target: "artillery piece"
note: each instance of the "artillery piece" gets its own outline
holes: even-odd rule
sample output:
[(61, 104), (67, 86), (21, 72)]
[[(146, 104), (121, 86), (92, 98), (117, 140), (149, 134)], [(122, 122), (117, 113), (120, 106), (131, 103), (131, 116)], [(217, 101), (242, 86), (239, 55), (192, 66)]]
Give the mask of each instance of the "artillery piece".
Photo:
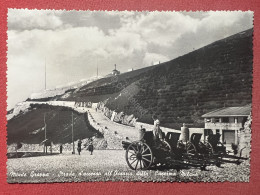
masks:
[(209, 136), (207, 141), (203, 143), (201, 140), (202, 134), (196, 133), (192, 134), (189, 141), (183, 142), (180, 138), (181, 133), (173, 132), (169, 132), (165, 135), (163, 132), (163, 137), (159, 143), (154, 140), (152, 131), (144, 131), (143, 136), (137, 141), (132, 142), (128, 141), (123, 141), (122, 143), (123, 147), (126, 151), (125, 156), (126, 161), (129, 167), (134, 170), (146, 170), (156, 166), (165, 166), (169, 168), (179, 167), (198, 167), (202, 169), (200, 170), (205, 170), (207, 166), (211, 165), (215, 165), (219, 167), (224, 163), (233, 163), (238, 165), (244, 160), (248, 160), (245, 158), (233, 155), (229, 155), (225, 147), (219, 140), (220, 137), (219, 134), (211, 135)]

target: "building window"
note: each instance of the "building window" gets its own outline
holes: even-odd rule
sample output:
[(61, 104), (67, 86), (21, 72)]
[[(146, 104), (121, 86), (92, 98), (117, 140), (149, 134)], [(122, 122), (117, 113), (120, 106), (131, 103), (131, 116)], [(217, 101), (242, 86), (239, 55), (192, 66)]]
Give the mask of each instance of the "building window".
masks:
[(228, 123), (229, 122), (229, 118), (228, 117), (224, 117), (223, 119), (222, 117), (222, 122), (224, 123)]
[(211, 122), (214, 123), (220, 122), (220, 119), (218, 118), (213, 118), (212, 117)]
[(220, 132), (220, 130), (218, 129), (216, 129), (216, 134), (219, 134)]
[(220, 122), (220, 118), (215, 118), (215, 122)]
[(229, 122), (231, 123), (235, 123), (235, 118), (233, 117), (231, 118), (229, 118)]

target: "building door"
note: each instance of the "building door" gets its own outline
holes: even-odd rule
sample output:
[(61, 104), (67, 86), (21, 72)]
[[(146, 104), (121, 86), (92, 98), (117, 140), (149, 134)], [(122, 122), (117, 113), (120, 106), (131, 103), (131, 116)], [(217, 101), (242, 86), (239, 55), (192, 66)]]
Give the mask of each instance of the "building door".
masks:
[(223, 143), (229, 144), (234, 143), (235, 143), (235, 131), (231, 130), (223, 130), (223, 136), (222, 134), (223, 139)]

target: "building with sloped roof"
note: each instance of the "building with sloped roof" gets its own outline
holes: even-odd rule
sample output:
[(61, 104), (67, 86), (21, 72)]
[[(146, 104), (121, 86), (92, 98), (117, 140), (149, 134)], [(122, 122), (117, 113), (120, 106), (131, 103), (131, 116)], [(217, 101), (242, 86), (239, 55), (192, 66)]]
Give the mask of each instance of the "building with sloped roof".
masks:
[(251, 111), (251, 104), (248, 104), (248, 105), (240, 107), (227, 107), (215, 110), (211, 112), (207, 113), (201, 116), (204, 118), (205, 124), (204, 136), (206, 136), (211, 133), (215, 134), (218, 133), (221, 135), (220, 141), (223, 143), (228, 144), (238, 144), (238, 134), (239, 130), (244, 128), (244, 125)]

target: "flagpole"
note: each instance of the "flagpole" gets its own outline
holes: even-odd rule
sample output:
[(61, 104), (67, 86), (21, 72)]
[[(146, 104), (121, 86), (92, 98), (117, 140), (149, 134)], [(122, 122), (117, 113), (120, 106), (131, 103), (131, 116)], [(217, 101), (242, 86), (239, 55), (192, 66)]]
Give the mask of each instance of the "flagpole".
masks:
[(44, 141), (45, 139), (44, 148), (44, 153), (47, 153), (47, 150), (45, 145), (47, 137), (47, 132), (46, 127), (47, 129), (46, 120), (46, 113), (44, 113), (44, 127), (45, 133), (45, 137)]
[(72, 154), (75, 154), (75, 150), (74, 137), (74, 123), (73, 114), (73, 110), (72, 112), (72, 137), (73, 149)]
[(45, 58), (45, 91), (46, 89), (46, 56)]

